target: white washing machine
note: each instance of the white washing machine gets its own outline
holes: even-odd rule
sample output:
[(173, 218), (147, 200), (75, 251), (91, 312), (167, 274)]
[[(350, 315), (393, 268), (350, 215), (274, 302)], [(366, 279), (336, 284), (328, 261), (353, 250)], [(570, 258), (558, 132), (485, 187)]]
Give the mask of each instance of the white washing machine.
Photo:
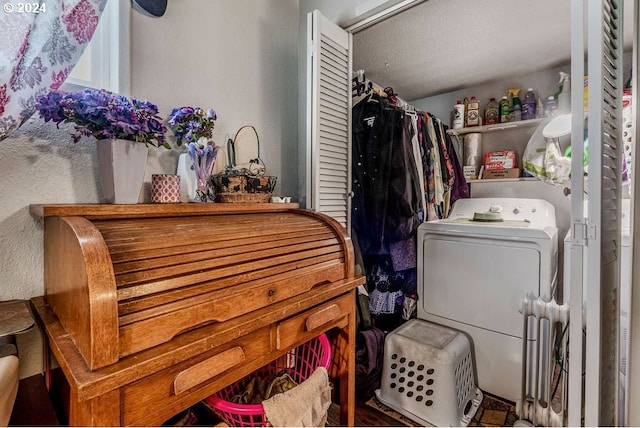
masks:
[(557, 232), (554, 206), (547, 201), (536, 199), (506, 198), (474, 198), (457, 200), (448, 219), (423, 223), (418, 230), (418, 318), (434, 322), (466, 332), (472, 339), (475, 354), (479, 387), (484, 391), (515, 402), (521, 395), (523, 318), (519, 311), (520, 300), (529, 293), (548, 299), (554, 295), (557, 271)]

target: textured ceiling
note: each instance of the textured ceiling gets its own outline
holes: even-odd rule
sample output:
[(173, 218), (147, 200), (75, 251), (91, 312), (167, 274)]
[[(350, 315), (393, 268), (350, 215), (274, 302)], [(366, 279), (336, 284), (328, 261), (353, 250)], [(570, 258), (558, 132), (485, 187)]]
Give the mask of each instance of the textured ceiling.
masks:
[[(512, 76), (570, 64), (570, 0), (427, 0), (399, 14), (353, 34), (354, 70), (363, 69), (369, 79), (382, 86), (391, 86), (405, 100), (414, 100), (498, 80)], [(625, 0), (625, 27), (629, 29), (632, 22), (633, 0)], [(627, 43), (630, 50), (631, 31), (625, 31)]]

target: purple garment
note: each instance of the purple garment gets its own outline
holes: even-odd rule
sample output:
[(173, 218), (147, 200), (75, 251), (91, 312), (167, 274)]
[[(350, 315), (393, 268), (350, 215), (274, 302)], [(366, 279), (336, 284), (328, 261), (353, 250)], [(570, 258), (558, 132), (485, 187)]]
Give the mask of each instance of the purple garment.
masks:
[(417, 267), (415, 234), (407, 239), (389, 244), (389, 250), (394, 271), (400, 271)]
[(453, 165), (455, 176), (451, 192), (451, 197), (450, 204), (452, 205), (456, 200), (470, 197), (469, 187), (464, 176), (463, 169), (458, 159), (456, 151), (452, 144), (451, 137), (446, 133), (447, 127), (443, 124), (445, 131), (445, 139), (448, 150), (450, 159)]
[(385, 334), (382, 330), (372, 327), (371, 329), (358, 332), (356, 347), (356, 393), (359, 399), (365, 401), (374, 396), (375, 390), (380, 388), (383, 363), (384, 344)]

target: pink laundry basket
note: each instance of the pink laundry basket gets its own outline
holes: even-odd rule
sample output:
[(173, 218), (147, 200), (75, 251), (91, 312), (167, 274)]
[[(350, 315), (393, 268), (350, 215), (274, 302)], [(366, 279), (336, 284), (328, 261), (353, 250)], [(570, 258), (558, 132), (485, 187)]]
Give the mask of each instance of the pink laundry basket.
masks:
[[(331, 349), (329, 341), (324, 333), (288, 352), (285, 356), (274, 361), (256, 372), (261, 374), (268, 373), (276, 374), (287, 373), (298, 385), (305, 380), (319, 367), (329, 368), (331, 361)], [(267, 421), (262, 404), (239, 404), (227, 401), (231, 397), (242, 393), (253, 375), (249, 375), (217, 392), (204, 400), (206, 404), (214, 410), (216, 414), (230, 426), (267, 426)]]

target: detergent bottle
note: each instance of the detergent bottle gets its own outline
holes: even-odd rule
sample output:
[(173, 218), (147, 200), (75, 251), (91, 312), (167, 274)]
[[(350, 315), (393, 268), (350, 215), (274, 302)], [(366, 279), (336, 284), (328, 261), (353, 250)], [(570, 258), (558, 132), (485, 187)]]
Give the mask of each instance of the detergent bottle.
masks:
[(499, 123), (500, 112), (500, 108), (498, 103), (494, 97), (491, 97), (484, 110), (484, 125), (490, 125)]
[(457, 101), (454, 107), (453, 113), (452, 128), (455, 129), (460, 129), (464, 127), (465, 111), (465, 106), (461, 100), (457, 100)]
[(522, 120), (536, 119), (537, 98), (532, 88), (528, 88), (524, 98), (522, 106), (521, 115)]
[(509, 117), (510, 103), (506, 95), (501, 98), (501, 99), (499, 103), (499, 122), (501, 123), (505, 123), (509, 121)]
[(557, 107), (560, 114), (569, 114), (571, 111), (571, 91), (570, 78), (568, 74), (564, 72), (560, 72), (560, 79), (559, 83), (560, 85), (556, 96), (557, 102)]
[(511, 103), (509, 115), (509, 122), (520, 121), (521, 119), (521, 115), (522, 105), (519, 96), (520, 89), (518, 88), (508, 89), (509, 96), (511, 99)]
[(481, 125), (480, 121), (479, 102), (475, 96), (472, 96), (468, 104), (467, 109), (467, 121), (466, 126), (468, 127)]

